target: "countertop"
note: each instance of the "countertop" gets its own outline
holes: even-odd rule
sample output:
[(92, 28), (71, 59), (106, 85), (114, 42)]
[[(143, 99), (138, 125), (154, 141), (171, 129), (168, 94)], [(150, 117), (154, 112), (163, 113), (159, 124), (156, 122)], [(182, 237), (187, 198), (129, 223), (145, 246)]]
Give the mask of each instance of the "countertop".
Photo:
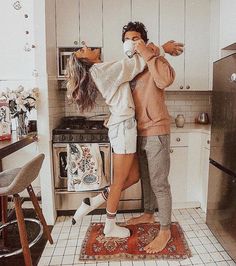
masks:
[(177, 128), (174, 122), (173, 124), (172, 122), (171, 127), (171, 133), (184, 133), (199, 132), (203, 133), (210, 134), (211, 126), (210, 124), (205, 125), (203, 124), (189, 123), (185, 123), (183, 128)]

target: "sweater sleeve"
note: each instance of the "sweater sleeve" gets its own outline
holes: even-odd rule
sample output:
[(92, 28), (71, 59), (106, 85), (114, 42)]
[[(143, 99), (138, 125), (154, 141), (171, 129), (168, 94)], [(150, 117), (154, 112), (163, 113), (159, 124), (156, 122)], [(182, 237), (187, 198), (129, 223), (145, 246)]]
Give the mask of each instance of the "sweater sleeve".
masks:
[(172, 84), (175, 78), (175, 72), (174, 70), (169, 63), (163, 56), (159, 56), (159, 54), (156, 50), (154, 45), (151, 45), (146, 47), (140, 51), (140, 54), (146, 62), (148, 67), (148, 69), (155, 82), (156, 86), (161, 89), (164, 89)]
[(105, 98), (109, 94), (114, 94), (118, 90), (120, 85), (124, 83), (132, 80), (133, 78), (144, 70), (146, 66), (145, 60), (139, 55), (135, 54), (132, 58), (125, 58), (122, 60), (114, 62), (104, 63), (95, 64), (91, 71), (92, 76), (99, 90)]

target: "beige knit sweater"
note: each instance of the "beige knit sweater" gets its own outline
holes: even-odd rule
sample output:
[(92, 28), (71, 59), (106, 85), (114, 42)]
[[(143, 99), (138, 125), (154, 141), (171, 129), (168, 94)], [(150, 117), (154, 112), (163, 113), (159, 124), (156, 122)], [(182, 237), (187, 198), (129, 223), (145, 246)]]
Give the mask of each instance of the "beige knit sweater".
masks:
[(146, 64), (143, 58), (136, 54), (130, 59), (125, 57), (123, 60), (119, 61), (94, 64), (90, 69), (91, 74), (94, 81), (98, 89), (101, 93), (104, 98), (106, 103), (109, 107), (111, 115), (107, 124), (108, 127), (114, 124), (116, 124), (135, 116), (135, 109), (133, 100), (130, 88), (129, 83), (136, 75), (142, 72), (145, 68)]

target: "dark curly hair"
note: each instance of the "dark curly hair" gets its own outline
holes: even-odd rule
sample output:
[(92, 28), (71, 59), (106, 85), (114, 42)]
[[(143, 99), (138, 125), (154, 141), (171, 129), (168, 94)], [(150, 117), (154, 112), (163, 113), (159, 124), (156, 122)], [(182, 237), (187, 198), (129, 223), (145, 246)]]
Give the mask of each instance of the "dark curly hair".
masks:
[(149, 39), (147, 37), (147, 32), (146, 28), (143, 23), (139, 22), (129, 22), (128, 24), (123, 27), (122, 34), (122, 39), (123, 43), (125, 40), (125, 36), (126, 32), (131, 31), (135, 31), (140, 33), (141, 34), (141, 38), (143, 39), (145, 43), (147, 43)]

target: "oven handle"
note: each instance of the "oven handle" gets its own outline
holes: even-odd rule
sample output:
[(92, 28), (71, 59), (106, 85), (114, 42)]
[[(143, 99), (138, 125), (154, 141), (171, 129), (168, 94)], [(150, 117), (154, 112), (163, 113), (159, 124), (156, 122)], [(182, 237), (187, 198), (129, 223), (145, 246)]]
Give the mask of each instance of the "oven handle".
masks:
[[(53, 147), (58, 148), (66, 148), (67, 144), (72, 144), (70, 143), (53, 143)], [(110, 147), (110, 143), (96, 143), (100, 146), (105, 147)], [(91, 143), (80, 143), (74, 142), (77, 144), (83, 145), (84, 144), (94, 144), (90, 142)]]

